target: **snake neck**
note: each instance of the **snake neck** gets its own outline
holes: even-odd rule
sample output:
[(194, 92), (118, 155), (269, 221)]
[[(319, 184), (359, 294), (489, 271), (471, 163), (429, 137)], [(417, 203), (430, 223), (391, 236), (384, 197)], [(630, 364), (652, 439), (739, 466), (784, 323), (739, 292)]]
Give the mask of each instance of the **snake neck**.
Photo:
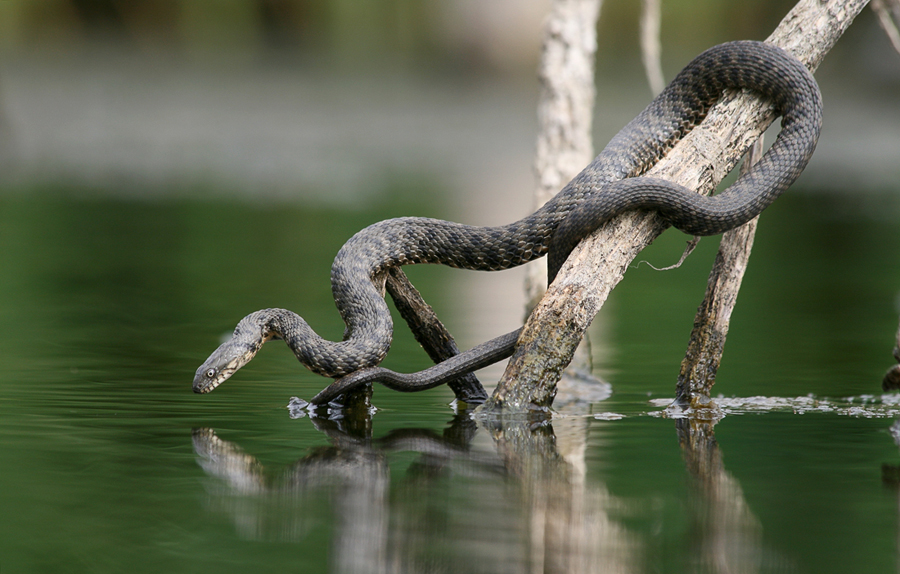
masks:
[[(267, 341), (273, 339), (283, 339), (299, 361), (313, 372), (328, 377), (338, 377), (359, 369), (375, 365), (383, 359), (390, 347), (392, 327), (388, 313), (386, 325), (384, 318), (379, 319), (380, 314), (362, 311), (350, 314), (355, 317), (364, 316), (369, 319), (361, 323), (357, 321), (348, 321), (343, 340), (335, 342), (323, 338), (314, 331), (302, 317), (287, 309), (267, 309), (247, 315), (236, 330), (234, 338), (246, 341), (257, 350)], [(378, 332), (387, 335), (379, 337)]]

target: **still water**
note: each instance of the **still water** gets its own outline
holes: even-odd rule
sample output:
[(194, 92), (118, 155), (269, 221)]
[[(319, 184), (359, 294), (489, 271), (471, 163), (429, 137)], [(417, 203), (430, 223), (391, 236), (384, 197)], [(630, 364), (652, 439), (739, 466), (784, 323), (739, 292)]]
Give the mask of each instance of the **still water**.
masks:
[[(197, 200), (136, 201), (36, 190), (0, 198), (0, 572), (755, 572), (895, 572), (900, 564), (898, 517), (900, 506), (899, 396), (880, 394), (881, 376), (891, 364), (900, 288), (900, 201), (896, 192), (837, 196), (794, 191), (764, 215), (715, 390), (731, 408), (715, 427), (658, 416), (673, 392), (677, 370), (717, 241), (708, 239), (680, 270), (660, 273), (643, 264), (631, 269), (601, 315), (595, 338), (595, 370), (613, 385), (607, 400), (561, 403), (551, 425), (490, 424), (451, 410), (452, 394), (444, 388), (411, 395), (375, 389), (376, 414), (366, 421), (291, 418), (286, 407), (290, 396), (310, 397), (327, 383), (299, 366), (283, 345), (270, 343), (247, 368), (209, 396), (190, 393), (194, 369), (244, 314), (271, 305), (300, 311), (325, 337), (339, 338), (342, 330), (328, 290), (328, 267), (339, 246), (357, 229), (390, 215), (443, 215), (402, 202), (344, 213), (311, 207)], [(458, 272), (423, 268), (411, 276), (439, 313), (476, 304), (457, 299)], [(428, 364), (400, 324), (389, 366), (410, 371)], [(670, 231), (642, 257), (662, 267), (678, 257), (684, 237)]]

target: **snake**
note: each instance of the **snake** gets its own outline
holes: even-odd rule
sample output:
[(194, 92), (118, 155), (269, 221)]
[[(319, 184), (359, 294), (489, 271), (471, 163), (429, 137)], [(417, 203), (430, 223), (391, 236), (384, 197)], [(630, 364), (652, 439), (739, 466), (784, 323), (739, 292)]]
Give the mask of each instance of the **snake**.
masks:
[[(693, 59), (650, 104), (614, 136), (604, 150), (554, 197), (530, 215), (504, 226), (475, 226), (424, 217), (399, 217), (375, 223), (355, 234), (340, 248), (331, 268), (332, 295), (346, 327), (341, 341), (324, 340), (298, 314), (286, 309), (265, 309), (249, 314), (238, 323), (231, 337), (219, 346), (197, 370), (193, 382), (193, 392), (209, 393), (251, 360), (266, 341), (282, 338), (303, 365), (315, 373), (337, 380), (313, 398), (314, 405), (324, 403), (357, 386), (376, 381), (401, 392), (430, 388), (512, 355), (520, 329), (488, 341), (419, 373), (401, 374), (378, 367), (390, 348), (393, 332), (391, 316), (384, 297), (385, 274), (390, 267), (417, 264), (440, 264), (463, 269), (491, 271), (509, 269), (548, 254), (548, 280), (553, 281), (569, 252), (584, 237), (618, 214), (632, 210), (657, 211), (667, 224), (694, 236), (716, 235), (739, 226), (757, 216), (795, 182), (813, 155), (822, 125), (822, 99), (816, 80), (802, 63), (783, 49), (761, 41), (735, 41), (712, 47)], [(713, 104), (729, 89), (745, 89), (768, 99), (781, 120), (781, 131), (762, 158), (725, 190), (707, 197), (670, 181), (641, 175), (661, 159), (682, 137), (703, 120)]]

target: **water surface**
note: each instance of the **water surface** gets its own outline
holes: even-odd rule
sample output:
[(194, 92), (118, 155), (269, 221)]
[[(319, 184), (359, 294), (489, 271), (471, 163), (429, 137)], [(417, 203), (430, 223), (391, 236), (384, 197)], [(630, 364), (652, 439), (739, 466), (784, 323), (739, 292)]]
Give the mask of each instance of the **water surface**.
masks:
[[(528, 572), (884, 572), (897, 570), (900, 455), (893, 430), (897, 396), (881, 397), (880, 378), (890, 365), (900, 286), (900, 208), (896, 193), (872, 192), (851, 197), (800, 191), (790, 194), (764, 215), (714, 391), (726, 397), (782, 397), (771, 409), (734, 409), (713, 427), (658, 416), (670, 395), (717, 241), (708, 239), (680, 270), (662, 273), (637, 265), (616, 291), (594, 328), (596, 371), (613, 385), (610, 399), (562, 404), (551, 425), (489, 424), (450, 409), (451, 393), (443, 388), (411, 395), (376, 389), (371, 420), (291, 419), (285, 406), (292, 395), (309, 398), (327, 382), (302, 368), (283, 345), (269, 344), (249, 366), (209, 396), (190, 393), (193, 370), (244, 314), (260, 308), (279, 305), (302, 313), (323, 336), (339, 339), (342, 329), (327, 285), (330, 260), (347, 237), (366, 224), (395, 214), (441, 215), (437, 208), (389, 202), (379, 209), (342, 212), (287, 203), (262, 205), (206, 200), (129, 201), (37, 190), (0, 198), (0, 468), (0, 572), (269, 572)], [(460, 300), (459, 273), (423, 268), (411, 276), (449, 325), (491, 324), (476, 301)], [(409, 371), (428, 363), (400, 325), (387, 365)], [(659, 266), (678, 258), (684, 236), (669, 232), (642, 257)], [(811, 396), (841, 408), (803, 409), (787, 399)]]

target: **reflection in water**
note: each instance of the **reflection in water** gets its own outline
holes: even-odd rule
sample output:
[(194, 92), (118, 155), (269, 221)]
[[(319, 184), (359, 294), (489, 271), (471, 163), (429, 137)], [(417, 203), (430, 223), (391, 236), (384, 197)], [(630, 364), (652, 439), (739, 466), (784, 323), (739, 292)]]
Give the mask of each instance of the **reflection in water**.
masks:
[(231, 514), (240, 536), (247, 539), (284, 540), (288, 541), (303, 538), (312, 528), (321, 526), (315, 513), (309, 511), (310, 507), (318, 509), (316, 498), (327, 495), (331, 489), (336, 515), (346, 519), (335, 534), (350, 541), (338, 556), (342, 560), (377, 559), (385, 545), (383, 539), (386, 529), (385, 501), (389, 483), (388, 469), (383, 456), (376, 451), (339, 445), (316, 450), (279, 474), (269, 474), (257, 460), (232, 443), (219, 439), (211, 429), (194, 429), (193, 442), (200, 466), (210, 475), (220, 479), (226, 488), (211, 488), (213, 507)]
[(764, 556), (761, 525), (748, 506), (737, 480), (725, 470), (720, 451), (713, 432), (714, 421), (684, 418), (676, 420), (676, 428), (688, 472), (692, 476), (695, 496), (692, 506), (692, 527), (688, 536), (699, 571), (721, 573), (741, 573), (758, 572), (762, 565), (761, 561)]
[[(586, 481), (585, 455), (590, 417), (582, 416), (557, 417), (552, 424), (513, 420), (477, 421), (464, 412), (454, 417), (441, 434), (425, 429), (396, 429), (380, 439), (371, 438), (371, 424), (346, 425), (346, 421), (309, 419), (330, 440), (330, 446), (315, 449), (284, 470), (272, 472), (238, 446), (218, 437), (212, 429), (194, 429), (193, 442), (200, 466), (212, 478), (211, 509), (229, 514), (242, 538), (299, 541), (331, 516), (331, 569), (336, 572), (433, 572), (437, 571), (508, 572), (640, 572), (657, 570), (656, 565), (644, 564), (645, 544), (614, 517), (628, 511), (625, 504), (611, 496), (597, 480)], [(681, 418), (675, 425), (693, 487), (692, 515), (684, 546), (693, 548), (691, 570), (715, 572), (756, 572), (761, 568), (762, 528), (749, 509), (737, 481), (725, 471), (711, 423)], [(483, 448), (475, 436), (491, 437), (493, 448)]]
[[(881, 468), (882, 476), (882, 483), (891, 489), (900, 493), (900, 465), (883, 463)], [(890, 432), (896, 445), (900, 448), (900, 420), (895, 420), (890, 428)], [(898, 539), (896, 545), (896, 549), (898, 556), (898, 571), (900, 571), (900, 533), (898, 533)], [(898, 332), (898, 349), (900, 349), (900, 332)], [(900, 505), (898, 505), (898, 514), (900, 514)], [(900, 356), (897, 360), (900, 361)], [(900, 501), (900, 496), (897, 500)]]

